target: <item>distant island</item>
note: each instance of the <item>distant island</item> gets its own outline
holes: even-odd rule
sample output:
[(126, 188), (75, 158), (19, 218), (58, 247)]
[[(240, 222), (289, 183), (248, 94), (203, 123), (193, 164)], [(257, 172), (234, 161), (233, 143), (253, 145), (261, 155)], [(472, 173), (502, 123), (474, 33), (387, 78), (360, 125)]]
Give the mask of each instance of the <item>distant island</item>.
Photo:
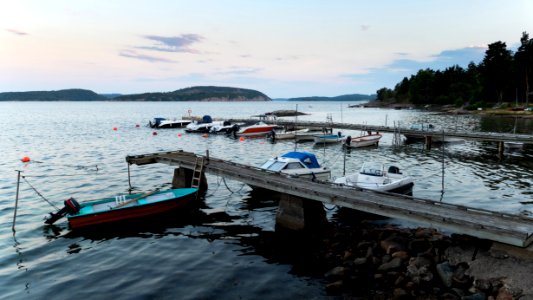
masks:
[(65, 90), (51, 91), (39, 91), (17, 92), (8, 92), (0, 93), (0, 101), (67, 101), (99, 101), (109, 99), (104, 96), (89, 90), (79, 89), (63, 89)]
[(127, 95), (123, 95), (113, 98), (113, 100), (124, 101), (271, 101), (271, 98), (260, 92), (255, 90), (229, 87), (203, 86), (197, 86), (177, 90), (172, 92), (147, 93)]
[(375, 100), (377, 96), (376, 94), (369, 95), (361, 94), (346, 94), (348, 95), (343, 95), (332, 97), (314, 96), (310, 97), (306, 97), (288, 98), (287, 101), (358, 101), (371, 100)]
[[(169, 92), (150, 92), (138, 94), (120, 94), (116, 93), (98, 94), (93, 91), (84, 89), (68, 89), (52, 91), (4, 92), (0, 94), (0, 101), (226, 101), (230, 102), (249, 101), (272, 101), (272, 99), (263, 93), (255, 90), (249, 89), (230, 87), (204, 86), (196, 86), (176, 90)], [(332, 97), (319, 97), (319, 96), (278, 99), (285, 101), (362, 101), (375, 100), (377, 95), (353, 94), (348, 94)]]
[(228, 87), (202, 86), (197, 86), (177, 90), (170, 92), (160, 92), (136, 94), (125, 95), (117, 94), (103, 94), (101, 95), (89, 90), (79, 89), (69, 89), (53, 91), (5, 92), (0, 94), (0, 101), (100, 101), (104, 100), (115, 101), (272, 101), (269, 97), (259, 91), (248, 89)]

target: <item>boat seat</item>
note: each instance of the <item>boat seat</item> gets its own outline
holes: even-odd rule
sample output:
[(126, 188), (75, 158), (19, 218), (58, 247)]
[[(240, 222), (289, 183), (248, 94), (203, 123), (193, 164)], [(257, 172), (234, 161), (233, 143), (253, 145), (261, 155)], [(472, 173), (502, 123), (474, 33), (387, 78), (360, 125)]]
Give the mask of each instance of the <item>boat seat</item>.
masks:
[(401, 173), (399, 168), (395, 166), (390, 166), (388, 169), (388, 173), (395, 174), (403, 174)]

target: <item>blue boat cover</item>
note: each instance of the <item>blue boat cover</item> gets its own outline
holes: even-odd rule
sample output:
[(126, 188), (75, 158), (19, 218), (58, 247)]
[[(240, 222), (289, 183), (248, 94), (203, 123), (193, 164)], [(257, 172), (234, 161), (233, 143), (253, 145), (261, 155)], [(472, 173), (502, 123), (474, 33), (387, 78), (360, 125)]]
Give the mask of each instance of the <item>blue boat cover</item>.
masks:
[(207, 115), (204, 115), (202, 118), (201, 123), (211, 123), (213, 122), (211, 116)]
[(165, 118), (159, 117), (155, 117), (154, 119), (154, 123), (157, 125), (158, 125), (162, 122), (161, 121), (167, 120)]
[(320, 166), (314, 154), (307, 152), (289, 152), (285, 154), (281, 157), (300, 159), (299, 160), (303, 163), (309, 168), (320, 168)]

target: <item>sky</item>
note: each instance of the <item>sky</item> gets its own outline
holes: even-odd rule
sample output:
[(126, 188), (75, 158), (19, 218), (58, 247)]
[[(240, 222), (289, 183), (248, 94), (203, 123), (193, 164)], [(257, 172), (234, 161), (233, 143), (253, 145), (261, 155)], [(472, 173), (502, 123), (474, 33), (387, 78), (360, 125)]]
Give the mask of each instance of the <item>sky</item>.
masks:
[(533, 38), (533, 0), (408, 0), (404, 1), (316, 0), (198, 0), (189, 1), (169, 0), (34, 0), (0, 0), (0, 92), (50, 90), (73, 88), (89, 89), (99, 93), (119, 93), (166, 92), (192, 86), (205, 85), (238, 87), (258, 90), (273, 98), (313, 96), (334, 96), (353, 93), (370, 94), (383, 87), (393, 88), (396, 83), (424, 68), (441, 69), (455, 65), (466, 67), (470, 61), (480, 63), (489, 44), (498, 41), (506, 42), (508, 49), (516, 50), (524, 30)]

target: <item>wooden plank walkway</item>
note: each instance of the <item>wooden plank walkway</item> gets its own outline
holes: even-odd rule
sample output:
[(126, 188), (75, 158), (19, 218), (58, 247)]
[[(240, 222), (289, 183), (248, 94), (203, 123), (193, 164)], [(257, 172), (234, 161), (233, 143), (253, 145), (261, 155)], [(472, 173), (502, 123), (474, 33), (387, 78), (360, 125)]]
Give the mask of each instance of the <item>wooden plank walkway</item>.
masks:
[[(429, 136), (443, 136), (453, 138), (459, 138), (469, 140), (483, 141), (500, 142), (519, 142), (527, 144), (533, 144), (533, 135), (504, 133), (482, 132), (446, 131), (448, 132), (436, 131), (424, 131), (408, 129), (409, 128), (383, 126), (363, 124), (356, 124), (329, 122), (298, 121), (296, 124), (300, 127), (308, 127), (329, 128), (355, 130), (385, 132), (389, 133), (408, 134), (422, 137)], [(278, 119), (274, 121), (263, 121), (266, 123), (281, 125), (286, 125), (290, 126), (295, 125), (295, 121), (282, 120)], [(232, 119), (232, 121), (239, 122), (257, 122), (257, 119)]]
[[(275, 173), (250, 166), (213, 158), (206, 157), (204, 171), (255, 186), (304, 198), (393, 218), (411, 221), (432, 227), (448, 230), (453, 232), (504, 243), (521, 247), (527, 247), (533, 240), (533, 219), (525, 217), (446, 203), (401, 195), (346, 188), (326, 183), (318, 183), (298, 178), (291, 178)], [(140, 165), (156, 163), (162, 163), (194, 170), (197, 154), (179, 151), (139, 155), (126, 157), (127, 163)]]

